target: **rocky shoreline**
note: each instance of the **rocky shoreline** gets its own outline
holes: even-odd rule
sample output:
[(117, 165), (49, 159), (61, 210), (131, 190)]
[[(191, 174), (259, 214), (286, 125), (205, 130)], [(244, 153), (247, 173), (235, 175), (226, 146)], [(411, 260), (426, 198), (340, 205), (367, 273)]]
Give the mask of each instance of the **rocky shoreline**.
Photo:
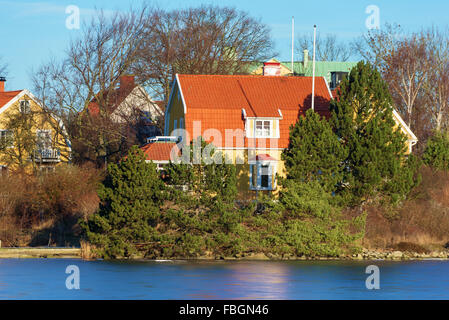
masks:
[[(196, 260), (200, 261), (209, 260), (268, 260), (274, 261), (291, 260), (385, 260), (397, 261), (412, 260), (424, 260), (428, 259), (449, 260), (449, 250), (434, 251), (425, 253), (393, 250), (381, 250), (363, 249), (361, 253), (350, 255), (344, 255), (337, 257), (298, 256), (290, 255), (277, 255), (269, 253), (255, 253), (243, 254), (232, 256), (220, 256), (208, 254), (203, 256), (195, 257), (176, 257), (168, 259), (164, 257), (149, 259), (142, 256), (132, 256), (129, 260), (157, 260), (161, 261), (180, 260)], [(61, 258), (82, 259), (81, 250), (78, 248), (0, 248), (0, 259), (5, 258)]]

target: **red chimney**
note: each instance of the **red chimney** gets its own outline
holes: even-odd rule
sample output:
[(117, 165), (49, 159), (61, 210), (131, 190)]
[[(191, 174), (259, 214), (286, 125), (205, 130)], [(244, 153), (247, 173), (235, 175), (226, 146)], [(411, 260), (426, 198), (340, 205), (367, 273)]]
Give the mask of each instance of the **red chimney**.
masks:
[(134, 78), (136, 78), (132, 75), (122, 75), (124, 76), (120, 76), (120, 89), (126, 89), (131, 90), (134, 88), (135, 84)]
[(0, 77), (0, 92), (4, 92), (5, 90), (5, 86), (6, 78), (4, 77)]

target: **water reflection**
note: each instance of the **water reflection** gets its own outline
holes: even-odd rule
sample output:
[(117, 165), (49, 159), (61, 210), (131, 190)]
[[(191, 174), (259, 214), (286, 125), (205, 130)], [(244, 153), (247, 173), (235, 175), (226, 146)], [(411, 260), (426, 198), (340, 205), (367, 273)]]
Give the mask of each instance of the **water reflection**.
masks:
[(289, 273), (289, 270), (286, 264), (274, 262), (267, 263), (265, 262), (247, 262), (245, 263), (234, 263), (227, 266), (231, 272), (228, 277), (224, 279), (225, 290), (235, 297), (243, 299), (287, 299), (287, 289)]
[[(316, 261), (285, 261), (281, 262), (267, 261), (216, 261), (202, 262), (182, 261), (165, 263), (149, 262), (117, 262), (52, 259), (0, 259), (0, 299), (449, 299), (449, 261), (382, 262)], [(367, 290), (365, 286), (365, 267), (370, 264), (377, 264), (381, 271), (381, 290)], [(78, 265), (81, 272), (81, 290), (67, 290), (65, 283), (66, 278), (65, 269), (70, 264)]]

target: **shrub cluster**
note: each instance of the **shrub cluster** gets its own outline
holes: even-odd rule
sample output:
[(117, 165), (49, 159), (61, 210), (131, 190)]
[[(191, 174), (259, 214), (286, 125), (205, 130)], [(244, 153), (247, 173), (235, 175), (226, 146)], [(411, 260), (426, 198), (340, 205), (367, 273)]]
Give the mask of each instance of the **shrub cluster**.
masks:
[(78, 245), (79, 231), (77, 227), (77, 220), (81, 217), (94, 213), (98, 207), (97, 188), (102, 176), (96, 169), (89, 167), (81, 167), (69, 165), (57, 166), (55, 171), (44, 174), (30, 175), (22, 173), (14, 173), (0, 177), (1, 188), (0, 193), (0, 238), (5, 246), (30, 245), (45, 245), (52, 244), (63, 245)]

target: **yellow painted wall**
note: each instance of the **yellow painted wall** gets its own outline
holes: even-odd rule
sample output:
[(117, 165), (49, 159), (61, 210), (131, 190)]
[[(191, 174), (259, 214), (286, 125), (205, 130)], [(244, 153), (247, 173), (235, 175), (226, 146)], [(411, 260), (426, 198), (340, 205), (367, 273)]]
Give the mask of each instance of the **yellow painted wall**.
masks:
[(177, 128), (181, 127), (180, 126), (180, 119), (183, 118), (184, 120), (184, 127), (185, 125), (185, 117), (181, 94), (180, 93), (178, 84), (176, 82), (176, 85), (173, 90), (171, 100), (169, 107), (169, 116), (168, 127), (169, 129), (168, 134), (169, 136), (174, 129), (174, 120), (178, 121), (177, 122)]
[[(239, 196), (243, 198), (254, 198), (256, 195), (256, 191), (250, 189), (250, 165), (248, 159), (251, 159), (260, 154), (267, 154), (274, 158), (279, 160), (277, 163), (277, 170), (276, 175), (283, 177), (286, 175), (284, 163), (281, 159), (282, 150), (266, 149), (249, 150), (247, 149), (240, 149), (236, 150), (220, 150), (224, 155), (230, 159), (232, 159), (232, 163), (236, 164), (237, 180), (237, 185), (239, 192)], [(277, 194), (280, 189), (278, 182), (274, 191), (262, 191), (265, 193), (272, 193)], [(241, 162), (243, 158), (243, 165)]]
[[(45, 114), (40, 106), (26, 94), (25, 95), (3, 112), (0, 115), (0, 129), (12, 129), (7, 127), (8, 120), (16, 114), (19, 114), (20, 101), (28, 100), (30, 104), (30, 109), (33, 116), (33, 121), (36, 125), (32, 129), (35, 135), (38, 130), (50, 130), (52, 139), (53, 146), (52, 147), (60, 150), (60, 162), (44, 163), (41, 165), (50, 165), (54, 166), (69, 162), (70, 160), (70, 146), (68, 145), (57, 120)], [(8, 169), (13, 171), (18, 168), (18, 164), (13, 162), (11, 158), (7, 153), (0, 151), (0, 165), (8, 166)], [(41, 164), (37, 163), (33, 164), (30, 160), (26, 170), (31, 171), (34, 165), (37, 169)], [(13, 147), (7, 152), (10, 153), (17, 154), (18, 152), (17, 147)], [(24, 157), (29, 158), (29, 154)]]

